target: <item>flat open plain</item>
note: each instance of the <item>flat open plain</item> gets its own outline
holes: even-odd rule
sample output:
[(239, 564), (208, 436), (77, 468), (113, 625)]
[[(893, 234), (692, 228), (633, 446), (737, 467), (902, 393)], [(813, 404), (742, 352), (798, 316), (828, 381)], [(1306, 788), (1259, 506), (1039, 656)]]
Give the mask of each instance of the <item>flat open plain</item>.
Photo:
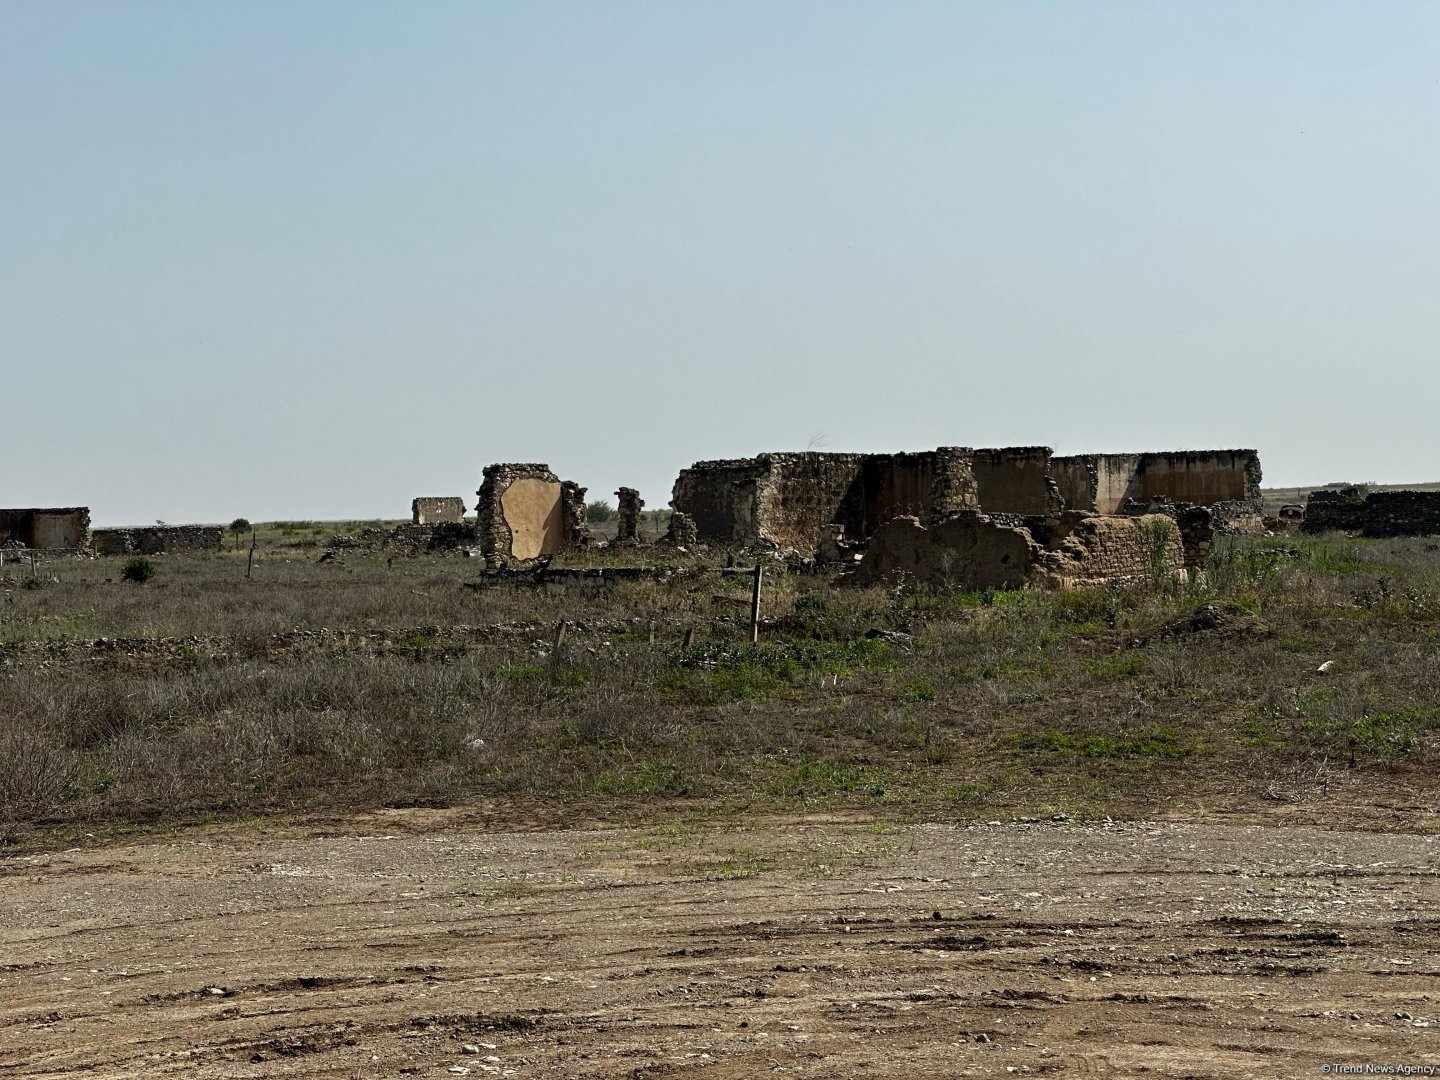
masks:
[(1440, 843), (1434, 836), (1237, 825), (1047, 821), (957, 825), (872, 823), (840, 817), (723, 820), (656, 828), (495, 829), (470, 809), (384, 810), (318, 827), (213, 827), (124, 844), (8, 857), (0, 874), (0, 1076), (447, 1077), (1146, 1075), (1161, 1077), (1319, 1076), (1324, 1063), (1440, 1064)]

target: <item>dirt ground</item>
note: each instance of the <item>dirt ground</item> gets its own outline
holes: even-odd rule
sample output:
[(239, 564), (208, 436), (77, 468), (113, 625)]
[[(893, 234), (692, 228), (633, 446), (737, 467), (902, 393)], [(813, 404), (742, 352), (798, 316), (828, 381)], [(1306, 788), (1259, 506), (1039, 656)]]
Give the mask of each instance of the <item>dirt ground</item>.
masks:
[(121, 846), (103, 844), (0, 861), (0, 1076), (374, 1077), (875, 1076), (1135, 1075), (1232, 1078), (1320, 1076), (1326, 1063), (1440, 1066), (1440, 841), (1428, 836), (1256, 826), (1039, 822), (915, 826), (827, 819), (719, 821), (633, 829), (494, 830), (466, 810), (390, 810), (322, 828), (215, 828)]

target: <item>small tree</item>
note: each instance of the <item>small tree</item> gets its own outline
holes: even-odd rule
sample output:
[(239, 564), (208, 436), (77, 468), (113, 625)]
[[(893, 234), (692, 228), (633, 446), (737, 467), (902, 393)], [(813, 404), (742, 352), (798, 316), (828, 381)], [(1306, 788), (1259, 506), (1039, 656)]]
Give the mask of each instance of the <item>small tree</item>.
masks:
[(238, 517), (230, 523), (228, 529), (234, 537), (235, 549), (238, 550), (239, 541), (241, 536), (252, 529), (251, 521), (243, 517)]
[(601, 523), (613, 520), (616, 515), (616, 511), (607, 500), (598, 499), (586, 504), (586, 516), (588, 520)]
[(136, 584), (144, 584), (153, 578), (156, 573), (156, 566), (150, 559), (143, 557), (136, 557), (127, 561), (122, 568), (121, 575), (122, 580)]

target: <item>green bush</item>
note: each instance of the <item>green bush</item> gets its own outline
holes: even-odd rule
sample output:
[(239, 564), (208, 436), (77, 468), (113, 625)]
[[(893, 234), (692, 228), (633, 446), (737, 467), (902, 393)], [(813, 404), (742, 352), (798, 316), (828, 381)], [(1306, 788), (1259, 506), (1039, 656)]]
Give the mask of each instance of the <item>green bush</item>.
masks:
[(157, 571), (155, 564), (150, 559), (143, 557), (136, 557), (127, 561), (122, 568), (121, 575), (122, 580), (137, 584), (143, 584), (153, 579)]

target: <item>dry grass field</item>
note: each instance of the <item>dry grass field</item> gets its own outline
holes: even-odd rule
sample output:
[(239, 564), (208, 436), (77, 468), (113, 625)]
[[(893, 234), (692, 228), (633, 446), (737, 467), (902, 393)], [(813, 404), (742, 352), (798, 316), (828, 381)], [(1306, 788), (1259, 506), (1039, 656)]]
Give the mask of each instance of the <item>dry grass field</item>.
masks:
[(682, 554), (638, 553), (686, 572), (590, 592), (480, 583), (478, 560), (355, 552), (318, 562), (328, 525), (267, 526), (249, 581), (245, 552), (158, 558), (148, 583), (123, 581), (121, 560), (46, 559), (5, 566), (0, 615), (0, 901), (12, 915), (0, 937), (0, 1075), (441, 1075), (606, 1076), (713, 1075), (990, 1075), (1016, 1071), (1178, 1076), (1313, 1075), (1323, 1061), (1423, 1061), (1432, 1018), (1440, 737), (1440, 544), (1289, 536), (1222, 540), (1204, 579), (1056, 593), (836, 589), (822, 576), (767, 574), (760, 644), (749, 644), (744, 583)]

